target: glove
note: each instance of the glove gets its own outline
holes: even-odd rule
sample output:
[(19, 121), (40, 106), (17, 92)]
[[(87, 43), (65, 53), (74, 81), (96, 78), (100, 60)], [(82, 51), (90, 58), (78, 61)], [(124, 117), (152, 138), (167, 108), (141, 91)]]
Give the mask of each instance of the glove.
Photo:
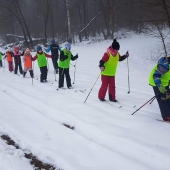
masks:
[(161, 93), (163, 94), (168, 91), (166, 89), (164, 86), (163, 86), (161, 86), (158, 88)]
[(127, 51), (125, 55), (127, 57), (129, 57), (129, 52)]
[(168, 93), (167, 93), (163, 96), (165, 97), (161, 97), (161, 100), (165, 100), (163, 101), (168, 100), (170, 99), (170, 94)]
[(68, 56), (65, 55), (64, 58), (64, 60), (68, 59)]
[(100, 70), (103, 71), (104, 71), (105, 68), (104, 67), (100, 67)]
[(77, 59), (78, 58), (78, 54), (77, 54), (73, 57)]

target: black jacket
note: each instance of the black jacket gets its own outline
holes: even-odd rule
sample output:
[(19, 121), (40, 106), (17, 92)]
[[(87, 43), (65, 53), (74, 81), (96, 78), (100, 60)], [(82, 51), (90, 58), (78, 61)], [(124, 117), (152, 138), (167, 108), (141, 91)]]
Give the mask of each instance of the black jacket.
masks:
[(51, 52), (51, 54), (55, 56), (58, 56), (59, 46), (57, 44), (53, 44), (50, 46)]

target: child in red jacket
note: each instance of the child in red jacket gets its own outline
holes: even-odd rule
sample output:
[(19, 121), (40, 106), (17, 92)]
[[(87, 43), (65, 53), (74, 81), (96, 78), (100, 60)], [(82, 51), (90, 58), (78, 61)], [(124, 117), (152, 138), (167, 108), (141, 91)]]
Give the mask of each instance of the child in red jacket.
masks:
[(120, 46), (116, 39), (115, 38), (112, 44), (107, 50), (104, 54), (101, 60), (99, 65), (101, 72), (101, 76), (102, 84), (100, 89), (98, 93), (98, 96), (99, 100), (104, 101), (105, 101), (105, 95), (108, 88), (109, 100), (113, 102), (117, 102), (115, 92), (116, 94), (115, 87), (115, 78), (117, 67), (119, 61), (123, 61), (125, 59), (129, 56), (128, 51), (125, 55), (121, 56), (120, 55), (118, 52), (118, 51), (120, 48)]

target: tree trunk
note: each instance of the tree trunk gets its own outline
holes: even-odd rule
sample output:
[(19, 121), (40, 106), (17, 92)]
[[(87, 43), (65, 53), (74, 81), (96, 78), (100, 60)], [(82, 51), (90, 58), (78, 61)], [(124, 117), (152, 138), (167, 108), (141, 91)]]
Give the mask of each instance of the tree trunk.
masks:
[(70, 15), (69, 6), (69, 2), (70, 1), (66, 0), (66, 10), (67, 14), (68, 28), (68, 37), (67, 37), (70, 42), (72, 42), (71, 29)]
[(17, 4), (19, 12), (21, 16), (21, 18), (23, 22), (23, 24), (25, 28), (25, 29), (29, 40), (32, 48), (33, 45), (32, 39), (30, 33), (30, 32), (28, 28), (27, 24), (24, 17), (19, 4), (18, 0), (17, 0)]

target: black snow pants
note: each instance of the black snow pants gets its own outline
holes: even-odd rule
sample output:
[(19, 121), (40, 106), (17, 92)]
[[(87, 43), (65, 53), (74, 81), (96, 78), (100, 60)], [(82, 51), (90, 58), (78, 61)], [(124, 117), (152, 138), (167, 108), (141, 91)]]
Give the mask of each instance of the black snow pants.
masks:
[(23, 74), (23, 69), (22, 68), (21, 61), (17, 62), (15, 62), (15, 69), (14, 73), (17, 74), (18, 68), (19, 67), (20, 74)]
[[(166, 96), (166, 94), (162, 94), (157, 87), (153, 87), (153, 89), (156, 96), (157, 94), (156, 98), (161, 112), (162, 118), (164, 119), (169, 116), (170, 116), (170, 99), (165, 100)], [(166, 88), (168, 92), (169, 94), (170, 92), (169, 86), (168, 85)]]
[(2, 60), (0, 60), (0, 67), (3, 67)]
[(40, 78), (40, 82), (43, 82), (47, 80), (47, 66), (42, 66), (44, 67), (40, 67), (40, 71), (41, 73)]
[(58, 72), (58, 55), (52, 55), (52, 58), (53, 66), (56, 71), (57, 74)]
[(64, 87), (64, 75), (66, 77), (66, 81), (68, 89), (70, 86), (71, 88), (71, 80), (69, 72), (69, 68), (65, 68), (65, 69), (59, 67), (59, 88)]

